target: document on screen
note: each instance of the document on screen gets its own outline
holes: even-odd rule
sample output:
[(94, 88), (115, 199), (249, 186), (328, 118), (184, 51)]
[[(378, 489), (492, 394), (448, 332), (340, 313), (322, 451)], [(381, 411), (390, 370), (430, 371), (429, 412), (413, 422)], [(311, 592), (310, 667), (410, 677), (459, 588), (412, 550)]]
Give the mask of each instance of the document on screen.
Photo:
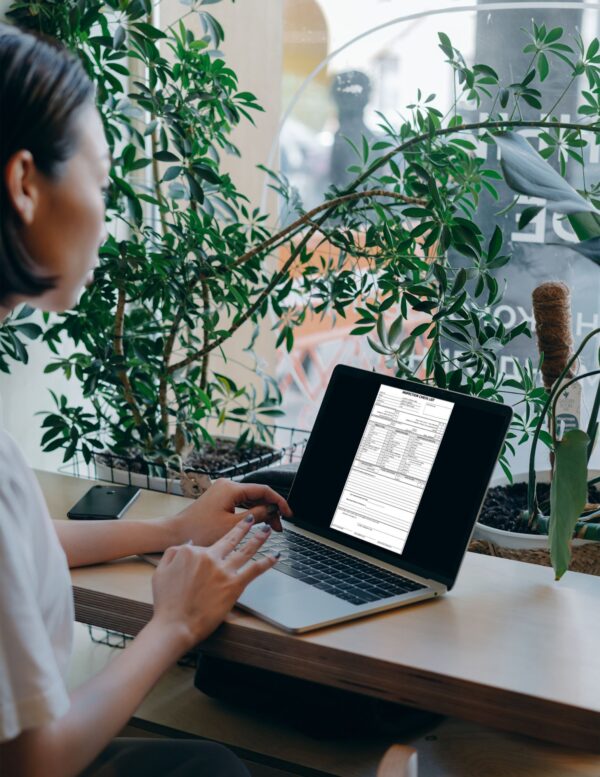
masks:
[(397, 553), (402, 553), (455, 403), (382, 384), (377, 395), (330, 527)]

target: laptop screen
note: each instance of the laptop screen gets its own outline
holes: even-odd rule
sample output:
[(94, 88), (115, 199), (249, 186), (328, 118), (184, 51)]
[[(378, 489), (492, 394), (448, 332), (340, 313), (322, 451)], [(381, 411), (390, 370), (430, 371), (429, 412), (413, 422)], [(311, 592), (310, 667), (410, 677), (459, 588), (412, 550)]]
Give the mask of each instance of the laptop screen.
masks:
[(377, 394), (332, 521), (331, 528), (401, 554), (414, 520), (454, 406), (453, 402), (391, 386), (381, 385)]
[(340, 365), (334, 370), (289, 497), (295, 523), (310, 530), (399, 567), (452, 586), (461, 562), (513, 413), (507, 406), (412, 382)]

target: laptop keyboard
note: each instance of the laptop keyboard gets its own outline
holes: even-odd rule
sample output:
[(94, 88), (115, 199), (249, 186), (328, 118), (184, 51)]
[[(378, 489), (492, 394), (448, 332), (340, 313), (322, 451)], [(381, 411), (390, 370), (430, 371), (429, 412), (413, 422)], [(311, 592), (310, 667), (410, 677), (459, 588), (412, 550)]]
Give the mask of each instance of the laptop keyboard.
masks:
[(282, 553), (275, 568), (279, 571), (355, 605), (363, 604), (423, 589), (425, 586), (318, 542), (296, 532), (287, 531), (273, 534), (258, 553), (257, 557), (276, 551)]

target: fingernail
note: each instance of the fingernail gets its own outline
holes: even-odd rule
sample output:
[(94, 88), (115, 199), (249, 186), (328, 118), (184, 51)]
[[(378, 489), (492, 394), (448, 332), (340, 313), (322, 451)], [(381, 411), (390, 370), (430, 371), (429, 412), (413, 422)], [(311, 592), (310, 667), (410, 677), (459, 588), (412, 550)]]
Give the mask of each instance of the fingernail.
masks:
[(254, 523), (254, 521), (255, 519), (253, 514), (249, 514), (245, 517), (244, 521), (245, 523), (250, 524)]
[(260, 525), (260, 531), (264, 533), (267, 533), (271, 531), (271, 528), (269, 524), (265, 523), (264, 523)]
[(277, 560), (280, 558), (281, 554), (280, 550), (275, 552), (271, 554), (271, 556), (272, 559)]

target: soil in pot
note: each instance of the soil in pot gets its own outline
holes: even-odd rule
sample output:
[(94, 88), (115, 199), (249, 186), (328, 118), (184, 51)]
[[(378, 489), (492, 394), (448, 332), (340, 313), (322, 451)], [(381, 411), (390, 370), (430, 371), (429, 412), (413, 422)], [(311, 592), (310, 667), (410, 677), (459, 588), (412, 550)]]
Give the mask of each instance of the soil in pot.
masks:
[[(540, 532), (529, 527), (526, 519), (522, 519), (522, 514), (527, 508), (527, 483), (521, 482), (512, 484), (493, 487), (489, 489), (479, 518), (479, 522), (496, 529), (529, 534), (540, 534)], [(537, 496), (541, 511), (547, 514), (549, 511), (550, 483), (537, 483)], [(589, 487), (588, 496), (588, 503), (600, 503), (600, 488), (594, 485)]]
[[(215, 477), (232, 467), (238, 467), (239, 474), (245, 470), (244, 465), (251, 460), (260, 457), (266, 457), (258, 466), (263, 466), (280, 458), (280, 452), (275, 450), (271, 447), (259, 443), (241, 448), (236, 447), (236, 440), (223, 437), (216, 437), (214, 446), (207, 442), (191, 452), (183, 462), (183, 470), (191, 470), (205, 472)], [(130, 457), (113, 455), (109, 453), (102, 453), (97, 456), (97, 461), (112, 467), (129, 471), (136, 474), (165, 476), (167, 467), (173, 473), (173, 466), (156, 463), (150, 463), (139, 455)]]

